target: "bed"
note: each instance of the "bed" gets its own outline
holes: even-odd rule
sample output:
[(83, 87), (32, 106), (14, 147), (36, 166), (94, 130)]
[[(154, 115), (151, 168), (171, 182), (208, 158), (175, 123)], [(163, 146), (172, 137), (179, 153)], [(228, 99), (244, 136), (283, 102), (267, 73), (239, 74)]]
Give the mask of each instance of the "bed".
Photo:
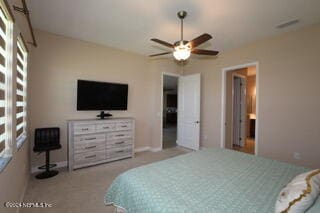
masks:
[[(282, 188), (293, 178), (297, 175), (310, 170), (290, 164), (229, 150), (214, 148), (207, 149), (182, 155), (165, 160), (129, 170), (117, 177), (110, 186), (105, 196), (105, 205), (114, 205), (120, 209), (124, 209), (129, 213), (178, 213), (182, 212), (227, 213), (243, 212), (244, 213), (269, 213), (274, 212), (274, 208), (277, 197)], [(320, 213), (320, 200), (319, 196), (315, 203), (307, 212), (310, 213)]]

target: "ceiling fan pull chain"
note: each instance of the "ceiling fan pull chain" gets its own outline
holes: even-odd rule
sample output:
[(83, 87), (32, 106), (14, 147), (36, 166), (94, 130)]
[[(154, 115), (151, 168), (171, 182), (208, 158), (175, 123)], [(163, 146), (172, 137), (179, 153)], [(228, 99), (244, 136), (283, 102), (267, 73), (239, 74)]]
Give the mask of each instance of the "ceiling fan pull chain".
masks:
[(183, 41), (183, 18), (181, 18), (181, 41)]

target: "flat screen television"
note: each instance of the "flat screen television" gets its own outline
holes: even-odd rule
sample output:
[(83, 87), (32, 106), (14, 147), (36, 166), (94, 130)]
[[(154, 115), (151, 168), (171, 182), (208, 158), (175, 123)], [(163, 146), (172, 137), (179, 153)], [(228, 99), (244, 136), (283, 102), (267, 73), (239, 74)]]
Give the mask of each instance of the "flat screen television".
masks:
[(78, 80), (77, 85), (77, 110), (81, 111), (98, 110), (127, 110), (128, 88), (128, 84), (111, 83), (107, 82), (101, 82), (82, 80)]

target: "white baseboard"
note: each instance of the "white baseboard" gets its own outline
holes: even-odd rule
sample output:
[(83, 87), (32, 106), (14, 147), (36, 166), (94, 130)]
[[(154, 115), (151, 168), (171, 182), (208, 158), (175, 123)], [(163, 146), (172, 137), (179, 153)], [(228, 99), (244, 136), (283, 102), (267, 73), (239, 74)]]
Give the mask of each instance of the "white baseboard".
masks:
[(157, 152), (162, 150), (162, 147), (157, 147), (155, 148), (150, 148), (150, 151), (153, 152)]
[[(68, 166), (68, 162), (67, 161), (64, 161), (60, 162), (50, 162), (53, 163), (57, 164), (57, 166), (53, 168), (63, 168)], [(38, 169), (39, 166), (36, 166), (31, 168), (31, 172), (32, 174), (35, 173), (40, 172), (45, 170)]]
[(157, 152), (162, 150), (162, 147), (152, 148), (148, 146), (144, 147), (140, 147), (135, 149), (135, 153), (142, 152), (146, 151)]
[(151, 150), (150, 149), (150, 147), (148, 146), (143, 147), (135, 148), (134, 151), (136, 153), (147, 151)]

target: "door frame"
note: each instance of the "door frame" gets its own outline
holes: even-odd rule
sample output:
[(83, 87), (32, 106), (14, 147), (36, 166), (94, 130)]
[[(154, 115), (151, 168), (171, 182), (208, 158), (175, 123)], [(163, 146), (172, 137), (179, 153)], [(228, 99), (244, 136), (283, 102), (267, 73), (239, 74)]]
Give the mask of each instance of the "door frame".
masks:
[[(242, 78), (246, 80), (246, 77), (244, 75), (237, 73), (232, 73), (232, 93), (231, 110), (231, 125), (232, 123), (231, 128), (231, 144), (232, 142), (231, 146), (233, 146), (233, 140), (234, 124), (233, 126), (234, 118), (233, 120), (234, 116), (234, 78), (237, 77)], [(246, 125), (246, 120), (245, 123), (245, 128), (247, 124)], [(246, 134), (245, 135), (246, 137)]]
[(259, 118), (259, 63), (260, 62), (256, 61), (254, 62), (237, 65), (223, 68), (222, 71), (222, 88), (221, 105), (222, 109), (221, 120), (221, 132), (220, 130), (221, 137), (220, 146), (221, 148), (225, 148), (225, 144), (226, 120), (226, 93), (227, 87), (226, 89), (227, 72), (233, 71), (235, 70), (253, 66), (257, 67), (256, 68), (256, 115), (255, 136), (255, 155), (259, 154), (258, 150), (259, 146), (259, 136), (258, 132)]
[[(161, 92), (160, 99), (161, 97), (160, 104), (161, 108), (160, 112), (160, 116), (161, 124), (160, 133), (161, 147), (159, 147), (159, 151), (163, 150), (163, 94), (164, 96), (163, 92), (164, 80), (164, 76), (171, 76), (176, 77), (178, 78), (177, 91), (177, 97), (178, 99), (179, 87), (179, 78), (181, 75), (176, 73), (164, 72), (162, 72), (161, 77)], [(179, 119), (179, 111), (177, 114), (177, 123)], [(178, 130), (179, 132), (178, 125), (177, 126), (177, 137), (178, 135)], [(178, 102), (177, 104), (177, 110), (178, 108)]]

